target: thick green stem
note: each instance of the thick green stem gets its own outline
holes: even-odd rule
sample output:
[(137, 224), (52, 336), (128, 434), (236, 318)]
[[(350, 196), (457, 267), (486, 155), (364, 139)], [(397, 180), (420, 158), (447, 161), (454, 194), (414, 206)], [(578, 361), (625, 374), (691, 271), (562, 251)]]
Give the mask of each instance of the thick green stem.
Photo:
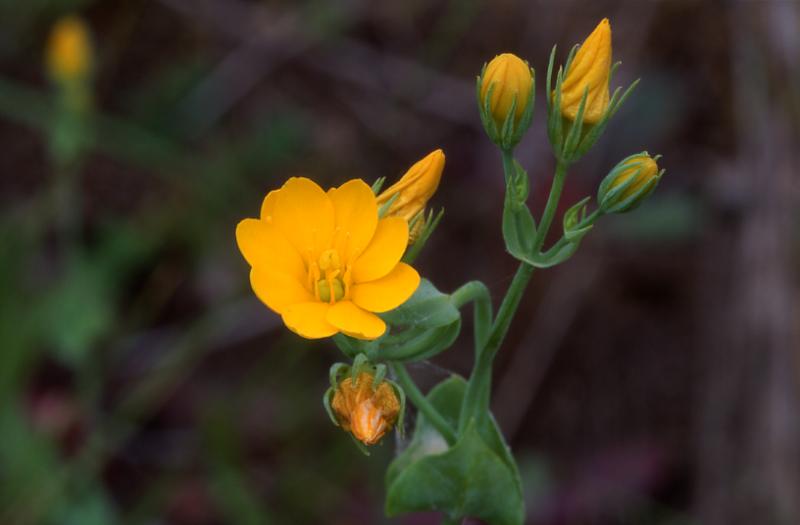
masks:
[(540, 250), (544, 242), (556, 212), (565, 181), (568, 164), (562, 160), (558, 160), (554, 177), (549, 196), (541, 220), (534, 243), (534, 252)]
[(398, 382), (404, 390), (407, 397), (442, 436), (451, 447), (456, 441), (456, 435), (451, 426), (438, 411), (427, 399), (418, 388), (411, 377), (403, 364), (398, 362), (392, 362), (390, 365), (396, 376)]
[(534, 267), (525, 263), (521, 263), (507, 291), (494, 322), (486, 344), (478, 350), (475, 364), (472, 371), (463, 402), (459, 420), (459, 434), (465, 429), (470, 419), (479, 417), (488, 413), (488, 401), (491, 382), (492, 361), (504, 339), (517, 308), (534, 271)]
[(456, 290), (451, 295), (451, 299), (456, 308), (460, 308), (470, 301), (474, 301), (474, 336), (476, 343), (476, 350), (484, 346), (492, 323), (492, 306), (490, 294), (488, 289), (481, 281), (471, 281), (466, 283)]

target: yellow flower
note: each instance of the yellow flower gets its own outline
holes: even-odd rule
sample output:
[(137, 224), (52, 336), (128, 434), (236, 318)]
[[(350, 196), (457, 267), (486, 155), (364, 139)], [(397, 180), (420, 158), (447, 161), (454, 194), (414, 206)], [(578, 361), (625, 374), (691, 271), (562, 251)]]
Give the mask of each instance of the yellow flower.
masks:
[[(423, 212), (428, 201), (437, 190), (445, 164), (445, 155), (441, 149), (437, 149), (413, 165), (403, 176), (400, 180), (382, 192), (377, 198), (377, 203), (379, 207), (387, 203), (394, 197), (394, 199), (385, 214), (386, 217), (403, 217), (409, 224), (418, 213)], [(424, 226), (424, 219), (418, 219), (409, 237), (409, 244), (413, 244)]]
[(604, 18), (582, 44), (575, 55), (566, 74), (561, 87), (561, 111), (563, 116), (571, 120), (576, 119), (579, 106), (585, 90), (589, 88), (583, 118), (584, 123), (594, 124), (599, 121), (605, 112), (609, 104), (609, 84), (612, 61), (611, 30), (609, 20)]
[(400, 261), (408, 243), (408, 226), (405, 219), (397, 217), (378, 218), (376, 199), (370, 187), (358, 178), (325, 192), (310, 179), (294, 177), (288, 180), (279, 190), (271, 191), (263, 202), (260, 219), (246, 219), (237, 224), (236, 235), (239, 248), (251, 268), (250, 281), (255, 294), (271, 309), (279, 314), (289, 329), (306, 338), (324, 338), (340, 332), (361, 339), (374, 339), (385, 333), (385, 323), (375, 313), (386, 312), (405, 302), (417, 288), (420, 278), (415, 269)]
[(90, 72), (92, 61), (92, 51), (88, 29), (83, 21), (78, 16), (68, 16), (59, 20), (52, 29), (47, 46), (46, 59), (48, 70), (54, 78), (62, 80), (72, 80), (84, 77)]
[(489, 110), (498, 130), (501, 130), (516, 96), (516, 106), (514, 116), (516, 128), (526, 110), (533, 84), (533, 79), (530, 66), (515, 55), (508, 52), (495, 57), (487, 66), (481, 79), (480, 92), (481, 105), (485, 99), (491, 86), (494, 85), (489, 106)]
[(655, 188), (663, 172), (660, 172), (657, 163), (658, 156), (651, 157), (645, 152), (640, 154), (633, 155), (620, 162), (606, 177), (601, 184), (598, 193), (598, 201), (602, 210), (607, 213), (619, 213), (629, 211), (637, 207)]
[(373, 389), (373, 376), (365, 371), (358, 375), (355, 385), (349, 376), (341, 382), (335, 392), (331, 405), (339, 423), (345, 431), (350, 432), (357, 439), (366, 445), (374, 445), (395, 425), (400, 409), (400, 404), (393, 387), (385, 381), (380, 383), (377, 388)]

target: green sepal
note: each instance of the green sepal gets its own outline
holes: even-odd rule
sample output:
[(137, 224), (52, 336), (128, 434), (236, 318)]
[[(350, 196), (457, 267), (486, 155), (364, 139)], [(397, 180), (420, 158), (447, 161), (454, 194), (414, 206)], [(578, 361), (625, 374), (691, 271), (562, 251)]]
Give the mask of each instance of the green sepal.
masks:
[(377, 178), (371, 187), (373, 194), (377, 196), (381, 190), (386, 181), (386, 177), (384, 176), (385, 177), (381, 177)]
[[(480, 519), (491, 525), (521, 525), (524, 520), (524, 506), (520, 477), (514, 460), (498, 429), (495, 421), (490, 417), (482, 423), (472, 420), (456, 443), (450, 449), (440, 434), (419, 414), (412, 442), (391, 464), (386, 475), (387, 489), (386, 513), (390, 516), (419, 511), (440, 511), (452, 518), (469, 517)], [(427, 398), (442, 416), (455, 426), (466, 387), (466, 381), (453, 375), (432, 389)]]
[(326, 390), (323, 396), (323, 405), (329, 417), (335, 426), (340, 426), (335, 414), (332, 409), (331, 402), (332, 397), (335, 393), (335, 387), (331, 387)]
[(578, 243), (593, 227), (592, 222), (584, 226), (583, 223), (587, 215), (587, 204), (591, 199), (591, 197), (586, 197), (568, 209), (563, 216), (563, 222), (564, 238), (571, 243)]
[(397, 199), (401, 193), (398, 192), (393, 195), (383, 204), (379, 207), (378, 212), (378, 217), (383, 218), (389, 210), (392, 205)]
[[(414, 244), (407, 250), (401, 261), (409, 264), (413, 263), (416, 258), (419, 254), (436, 228), (444, 215), (444, 208), (441, 208), (435, 216), (433, 210), (429, 210), (422, 231)], [(423, 212), (419, 212), (414, 218), (420, 217)], [(413, 224), (413, 220), (409, 227), (409, 231), (411, 231)]]
[(404, 389), (399, 384), (392, 380), (386, 380), (387, 383), (394, 389), (399, 401), (400, 408), (397, 420), (394, 427), (402, 439), (405, 433), (404, 425), (406, 406), (406, 395)]

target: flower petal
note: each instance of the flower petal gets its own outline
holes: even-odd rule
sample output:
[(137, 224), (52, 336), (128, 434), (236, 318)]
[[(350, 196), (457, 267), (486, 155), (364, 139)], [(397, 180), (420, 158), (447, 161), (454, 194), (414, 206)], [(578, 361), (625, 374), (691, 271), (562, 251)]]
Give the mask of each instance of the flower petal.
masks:
[(352, 179), (339, 187), (331, 189), (328, 193), (335, 211), (336, 225), (334, 245), (345, 263), (354, 260), (368, 245), (374, 234), (378, 221), (378, 212), (375, 196), (370, 187), (361, 179)]
[(288, 180), (279, 191), (276, 198), (272, 217), (273, 222), (306, 260), (310, 262), (316, 260), (320, 252), (330, 247), (334, 229), (334, 208), (327, 194), (314, 182), (306, 178), (293, 177)]
[(370, 243), (364, 251), (354, 262), (352, 268), (352, 276), (355, 283), (371, 281), (385, 276), (395, 267), (400, 260), (407, 246), (409, 233), (407, 221), (399, 217), (389, 217), (380, 220)]
[(274, 214), (275, 204), (277, 200), (278, 192), (281, 190), (271, 190), (267, 195), (263, 201), (261, 207), (260, 218), (265, 221), (270, 222), (272, 221), (272, 217)]
[(294, 304), (288, 307), (283, 313), (282, 317), (284, 322), (288, 328), (302, 337), (310, 339), (317, 339), (331, 336), (337, 333), (338, 329), (329, 323), (326, 319), (328, 312), (332, 308), (330, 304), (317, 301)]
[(288, 274), (297, 278), (302, 282), (306, 274), (305, 266), (302, 258), (295, 248), (275, 226), (262, 220), (254, 219), (244, 219), (237, 225), (236, 232), (237, 243), (242, 254), (251, 267), (260, 267), (272, 271)]
[(403, 303), (412, 295), (419, 285), (420, 279), (419, 275), (415, 269), (404, 263), (400, 263), (387, 275), (380, 279), (364, 283), (359, 283), (352, 286), (351, 299), (355, 304), (366, 310), (379, 313), (388, 311), (395, 308)]
[(342, 301), (336, 303), (328, 310), (326, 320), (347, 335), (356, 338), (370, 340), (380, 337), (385, 332), (386, 328), (385, 322), (377, 316), (360, 308), (350, 301)]
[(314, 296), (308, 291), (296, 277), (264, 268), (252, 268), (250, 275), (251, 286), (259, 299), (275, 312), (282, 314), (288, 306), (298, 303), (302, 303), (315, 300)]

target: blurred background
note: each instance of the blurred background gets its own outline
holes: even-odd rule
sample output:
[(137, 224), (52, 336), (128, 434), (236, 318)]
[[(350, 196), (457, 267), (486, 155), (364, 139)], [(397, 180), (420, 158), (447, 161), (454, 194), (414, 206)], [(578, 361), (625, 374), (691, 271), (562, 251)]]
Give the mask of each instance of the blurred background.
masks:
[[(362, 1), (130, 0), (1, 0), (0, 13), (0, 524), (334, 524), (437, 524), (436, 514), (387, 519), (382, 514), (384, 469), (401, 443), (392, 436), (365, 458), (329, 421), (321, 405), (329, 365), (341, 357), (330, 341), (309, 342), (295, 337), (250, 292), (247, 266), (236, 248), (233, 229), (241, 218), (257, 215), (263, 195), (292, 175), (306, 174), (326, 187), (354, 178), (398, 177), (415, 161), (440, 146), (448, 159), (435, 204), (447, 212), (416, 266), (444, 292), (478, 277), (499, 301), (517, 266), (503, 251), (500, 229), (503, 183), (499, 154), (483, 134), (474, 101), (474, 81), (483, 63), (506, 50), (526, 58), (538, 71), (536, 120), (516, 154), (532, 176), (531, 206), (540, 214), (554, 164), (544, 132), (543, 80), (549, 51), (557, 43), (559, 61), (606, 16), (613, 22), (615, 60), (622, 60), (614, 85), (643, 80), (592, 152), (571, 170), (562, 209), (595, 191), (604, 174), (621, 158), (642, 150), (662, 154), (666, 175), (652, 198), (633, 214), (604, 218), (568, 263), (536, 274), (497, 362), (492, 407), (522, 467), (530, 524), (795, 524), (800, 522), (799, 266), (800, 70), (800, 3), (792, 1), (609, 0), (579, 1), (448, 0)], [(410, 370), (426, 389), (452, 372), (469, 374), (472, 353), (468, 325), (452, 350)], [(60, 19), (69, 36), (83, 23), (91, 35), (91, 57), (54, 58), (52, 31)], [(81, 49), (68, 35), (62, 49)]]

